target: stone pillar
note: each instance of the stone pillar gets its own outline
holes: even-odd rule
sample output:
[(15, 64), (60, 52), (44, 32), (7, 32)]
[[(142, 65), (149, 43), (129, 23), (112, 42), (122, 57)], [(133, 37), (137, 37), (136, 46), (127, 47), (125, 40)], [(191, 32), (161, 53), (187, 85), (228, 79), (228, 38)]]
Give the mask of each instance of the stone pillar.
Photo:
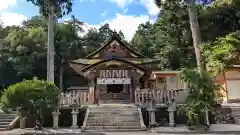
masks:
[(26, 126), (26, 121), (27, 117), (21, 117), (20, 120), (20, 129), (24, 129)]
[(154, 101), (152, 98), (149, 102), (149, 108), (148, 108), (150, 119), (149, 117), (150, 123), (149, 121), (150, 126), (154, 126), (158, 123), (156, 123), (155, 113), (156, 109), (154, 107)]
[(71, 128), (78, 128), (77, 122), (78, 118), (77, 116), (78, 116), (79, 111), (78, 110), (73, 108), (71, 113), (72, 115), (72, 124)]
[(58, 125), (59, 121), (59, 117), (60, 113), (58, 109), (57, 111), (53, 112), (52, 111), (53, 119), (53, 128), (58, 128), (59, 126)]
[(174, 99), (173, 99), (169, 102), (168, 106), (169, 118), (169, 126), (171, 127), (175, 126), (174, 114), (176, 110), (176, 103)]

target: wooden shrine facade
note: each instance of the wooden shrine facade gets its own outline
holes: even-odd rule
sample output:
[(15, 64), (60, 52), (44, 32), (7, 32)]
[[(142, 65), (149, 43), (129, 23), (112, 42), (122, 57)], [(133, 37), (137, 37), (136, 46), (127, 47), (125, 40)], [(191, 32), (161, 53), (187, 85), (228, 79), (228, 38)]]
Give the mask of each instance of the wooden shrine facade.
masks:
[(79, 74), (83, 76), (88, 80), (88, 102), (91, 104), (105, 102), (125, 101), (134, 102), (135, 100), (135, 91), (139, 91), (140, 87), (146, 85), (149, 79), (152, 72), (151, 68), (154, 64), (158, 62), (158, 60), (148, 58), (142, 55), (130, 48), (130, 45), (124, 41), (121, 40), (120, 36), (114, 33), (101, 47), (94, 52), (85, 57), (86, 58), (70, 61), (69, 62), (70, 66)]

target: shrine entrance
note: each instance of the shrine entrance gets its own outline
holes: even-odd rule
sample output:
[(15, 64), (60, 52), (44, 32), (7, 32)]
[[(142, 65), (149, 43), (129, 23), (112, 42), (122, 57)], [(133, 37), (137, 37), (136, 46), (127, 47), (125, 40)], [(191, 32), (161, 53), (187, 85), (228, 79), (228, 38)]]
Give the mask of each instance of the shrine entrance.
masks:
[(123, 84), (108, 84), (107, 87), (107, 93), (119, 93), (123, 92)]
[(99, 101), (102, 103), (107, 103), (125, 101), (130, 101), (130, 95), (131, 79), (129, 75), (127, 70), (102, 70), (101, 69), (99, 78), (97, 78), (97, 82), (98, 86), (97, 85), (99, 92)]

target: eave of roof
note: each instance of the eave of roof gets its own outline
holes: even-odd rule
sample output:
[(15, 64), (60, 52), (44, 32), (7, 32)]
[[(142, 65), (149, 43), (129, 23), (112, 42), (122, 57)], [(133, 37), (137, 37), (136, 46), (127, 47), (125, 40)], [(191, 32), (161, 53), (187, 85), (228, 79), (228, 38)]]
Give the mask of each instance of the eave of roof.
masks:
[(138, 65), (126, 60), (122, 59), (115, 58), (112, 58), (103, 60), (100, 61), (85, 67), (82, 69), (82, 72), (84, 72), (93, 67), (105, 62), (112, 61), (118, 61), (128, 64), (141, 70), (145, 72), (147, 72), (147, 69), (143, 68), (139, 66)]
[[(138, 65), (144, 64), (148, 64), (155, 63), (161, 61), (158, 59), (150, 59), (146, 58), (144, 59), (128, 60), (128, 58), (120, 58), (126, 60)], [(70, 61), (68, 62), (73, 63), (87, 66), (101, 61), (104, 59), (79, 59), (77, 60)]]
[(160, 71), (156, 70), (158, 71), (152, 71), (152, 74), (178, 74), (182, 72), (180, 71), (162, 71), (158, 70)]

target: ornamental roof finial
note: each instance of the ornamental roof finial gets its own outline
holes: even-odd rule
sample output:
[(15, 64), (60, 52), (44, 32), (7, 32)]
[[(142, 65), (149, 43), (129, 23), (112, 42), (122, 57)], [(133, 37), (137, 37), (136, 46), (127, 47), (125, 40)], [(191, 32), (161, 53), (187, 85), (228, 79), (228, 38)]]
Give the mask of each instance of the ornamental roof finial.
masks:
[(121, 39), (121, 38), (116, 30), (114, 28), (113, 34), (112, 32), (113, 37), (117, 37), (117, 38)]

